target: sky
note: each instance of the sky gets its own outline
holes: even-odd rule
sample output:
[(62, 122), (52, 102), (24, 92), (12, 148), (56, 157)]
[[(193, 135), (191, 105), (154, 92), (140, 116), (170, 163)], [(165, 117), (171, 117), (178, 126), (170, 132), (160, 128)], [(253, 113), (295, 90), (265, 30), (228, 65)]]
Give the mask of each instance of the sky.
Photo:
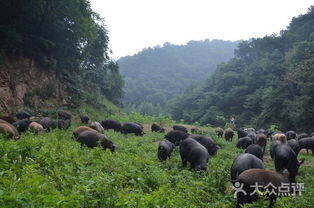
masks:
[(314, 4), (314, 0), (90, 0), (92, 9), (101, 15), (105, 20), (109, 35), (110, 42), (109, 47), (112, 52), (111, 56), (115, 59), (129, 55), (133, 55), (145, 48), (162, 45), (166, 42), (178, 45), (182, 45), (191, 40), (217, 39), (234, 41), (262, 37), (273, 34), (277, 34), (288, 26), (293, 17), (296, 17), (307, 12), (309, 7)]

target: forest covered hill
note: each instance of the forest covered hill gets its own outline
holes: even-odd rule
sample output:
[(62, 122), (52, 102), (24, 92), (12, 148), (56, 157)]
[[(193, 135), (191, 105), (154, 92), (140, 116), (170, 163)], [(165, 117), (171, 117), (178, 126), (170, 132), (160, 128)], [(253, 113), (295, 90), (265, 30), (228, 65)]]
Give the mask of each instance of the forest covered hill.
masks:
[[(57, 106), (64, 105), (75, 108), (84, 103), (92, 105), (101, 105), (103, 99), (107, 99), (118, 105), (123, 94), (123, 80), (120, 75), (117, 63), (110, 58), (108, 46), (109, 40), (108, 32), (103, 19), (91, 9), (90, 0), (46, 1), (30, 0), (28, 1), (1, 1), (0, 14), (0, 91), (4, 98), (0, 104), (0, 113), (13, 113), (23, 108), (47, 108), (52, 105)], [(50, 101), (52, 97), (54, 102)]]
[[(272, 134), (278, 130), (314, 131), (314, 26), (314, 7), (309, 8), (308, 13), (293, 19), (289, 27), (278, 36), (269, 36), (240, 43), (233, 58), (233, 50), (238, 43), (222, 41), (193, 41), (184, 46), (167, 45), (145, 50), (135, 56), (121, 59), (140, 59), (132, 62), (135, 71), (126, 71), (125, 80), (134, 81), (134, 86), (127, 85), (127, 90), (134, 90), (134, 100), (151, 110), (170, 111), (175, 119), (195, 124), (174, 121), (166, 116), (143, 116), (138, 113), (120, 114), (118, 106), (123, 94), (123, 78), (120, 74), (118, 63), (110, 59), (108, 45), (109, 37), (103, 20), (91, 10), (89, 0), (19, 1), (3, 1), (0, 10), (0, 91), (0, 117), (13, 122), (0, 121), (0, 207), (104, 207), (119, 208), (124, 207), (149, 208), (153, 207), (182, 208), (211, 207), (217, 208), (242, 207), (242, 202), (254, 202), (243, 207), (310, 208), (314, 203), (314, 157), (305, 150), (313, 149), (313, 138), (301, 138), (302, 134), (298, 134), (298, 141), (290, 139), (287, 146), (277, 140), (285, 142), (286, 136)], [(249, 142), (241, 143), (240, 135), (227, 128), (224, 137), (218, 136), (213, 125), (223, 125), (229, 116), (235, 117), (237, 126), (273, 127), (267, 131), (257, 130), (266, 134), (257, 136), (254, 130), (247, 128)], [(15, 103), (4, 99), (3, 93), (14, 101), (21, 99), (17, 108), (35, 107), (38, 102), (48, 115), (41, 114), (32, 116), (25, 112), (2, 117), (1, 108), (11, 113)], [(51, 97), (60, 98), (55, 105), (72, 105), (69, 112), (56, 111), (48, 112)], [(101, 124), (104, 120), (117, 124), (119, 131), (110, 128), (103, 129)], [(172, 131), (176, 125), (184, 125), (193, 136), (179, 131)], [(165, 128), (166, 132), (155, 132), (150, 128), (158, 123)], [(201, 49), (204, 44), (212, 45), (212, 49)], [(181, 48), (190, 47), (194, 49), (182, 53)], [(201, 84), (206, 77), (217, 65), (217, 69)], [(259, 151), (249, 150), (252, 143)], [(261, 160), (253, 155), (261, 151)], [(157, 66), (157, 73), (147, 66)], [(82, 112), (88, 117), (80, 120)], [(206, 54), (212, 54), (213, 60), (209, 59)], [(238, 177), (232, 180), (233, 172)], [(261, 169), (250, 169), (256, 165)], [(197, 66), (203, 70), (196, 71)], [(182, 54), (173, 52), (180, 50)]]
[(123, 105), (127, 111), (136, 111), (146, 114), (171, 114), (174, 119), (191, 123), (196, 122), (203, 124), (224, 125), (231, 116), (235, 117), (237, 126), (250, 126), (267, 128), (272, 124), (283, 130), (294, 129), (301, 131), (314, 131), (314, 26), (314, 8), (310, 7), (307, 13), (292, 19), (290, 25), (278, 35), (273, 35), (241, 42), (235, 42), (216, 40), (191, 41), (184, 45), (179, 46), (168, 43), (152, 48), (148, 48), (133, 56), (124, 57), (116, 62), (110, 58), (108, 45), (109, 41), (108, 33), (104, 20), (91, 9), (90, 2), (86, 0), (52, 1), (43, 1), (29, 0), (16, 3), (5, 0), (0, 8), (0, 92), (3, 96), (0, 102), (0, 113), (12, 113), (23, 108), (48, 108), (53, 105), (58, 106), (67, 106), (75, 108), (83, 104), (93, 105), (105, 110), (106, 106), (102, 105), (106, 99), (118, 105), (122, 102), (124, 81), (125, 83), (125, 94)]
[(235, 52), (235, 57), (226, 63), (219, 66), (215, 72), (209, 77), (205, 84), (187, 90), (184, 95), (177, 99), (172, 109), (173, 118), (178, 120), (183, 119), (187, 122), (193, 122), (198, 121), (203, 124), (224, 125), (227, 119), (232, 116), (235, 117), (237, 126), (253, 126), (259, 128), (269, 128), (270, 125), (274, 125), (283, 130), (294, 129), (300, 131), (314, 131), (314, 26), (314, 7), (312, 6), (307, 13), (298, 17), (292, 19), (290, 25), (277, 36), (273, 35), (242, 42)]
[(161, 113), (168, 114), (172, 101), (178, 94), (183, 92), (189, 86), (205, 80), (215, 69), (217, 65), (230, 59), (233, 55), (234, 50), (239, 42), (235, 42), (219, 40), (203, 40), (201, 41), (191, 41), (184, 45), (174, 45), (166, 42), (163, 46), (157, 46), (153, 48), (147, 48), (133, 56), (122, 57), (118, 61), (121, 73), (124, 77), (125, 81), (125, 96), (123, 101), (126, 111), (136, 111), (144, 114), (155, 115)]

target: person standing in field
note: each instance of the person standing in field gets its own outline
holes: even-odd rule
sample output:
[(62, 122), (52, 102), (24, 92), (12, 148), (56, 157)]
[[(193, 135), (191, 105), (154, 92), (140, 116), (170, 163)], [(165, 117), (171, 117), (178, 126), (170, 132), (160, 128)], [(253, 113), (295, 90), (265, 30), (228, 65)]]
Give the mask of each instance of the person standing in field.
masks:
[(234, 131), (236, 129), (235, 120), (235, 119), (232, 115), (230, 118), (230, 126)]

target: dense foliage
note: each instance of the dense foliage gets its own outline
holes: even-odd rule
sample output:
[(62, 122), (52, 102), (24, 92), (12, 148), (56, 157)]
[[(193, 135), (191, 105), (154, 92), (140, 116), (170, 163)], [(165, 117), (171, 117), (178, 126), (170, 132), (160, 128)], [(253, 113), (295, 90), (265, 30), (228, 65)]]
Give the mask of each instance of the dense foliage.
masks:
[[(230, 169), (233, 159), (245, 150), (235, 149), (235, 138), (232, 143), (216, 137), (212, 128), (208, 127), (198, 127), (217, 141), (221, 148), (216, 156), (209, 158), (208, 172), (198, 173), (182, 167), (181, 161), (177, 146), (170, 159), (164, 162), (160, 162), (157, 157), (157, 142), (163, 138), (164, 134), (154, 133), (147, 129), (148, 123), (159, 122), (166, 126), (170, 126), (174, 123), (167, 118), (145, 117), (136, 114), (126, 116), (112, 115), (108, 117), (122, 121), (134, 121), (144, 123), (146, 134), (142, 137), (131, 135), (124, 135), (111, 130), (104, 132), (117, 146), (116, 152), (104, 151), (100, 147), (92, 149), (82, 146), (72, 138), (72, 131), (78, 124), (73, 125), (70, 130), (54, 130), (48, 133), (37, 135), (28, 132), (18, 141), (9, 140), (0, 135), (0, 207), (132, 207), (136, 208), (141, 207), (145, 208), (168, 207), (192, 208), (201, 207), (235, 207), (236, 201), (233, 197), (233, 192), (230, 181)], [(313, 203), (313, 170), (313, 156), (300, 152), (300, 159), (305, 157), (306, 161), (301, 167), (297, 179), (298, 183), (304, 183), (305, 189), (301, 196), (280, 198), (276, 203), (276, 208), (298, 208), (311, 207)], [(261, 200), (245, 207), (267, 207), (269, 202), (265, 200)], [(265, 165), (268, 169), (274, 170), (273, 163), (266, 152)], [(98, 116), (102, 115), (98, 111)]]
[(10, 57), (27, 57), (33, 59), (46, 69), (55, 70), (60, 79), (64, 82), (69, 92), (73, 95), (72, 98), (77, 101), (82, 97), (82, 89), (89, 90), (105, 96), (116, 103), (121, 98), (123, 82), (118, 70), (118, 66), (115, 62), (111, 61), (108, 55), (108, 33), (103, 19), (91, 9), (89, 0), (69, 0), (65, 1), (61, 0), (48, 1), (44, 0), (30, 0), (26, 1), (20, 0), (1, 0), (0, 15), (0, 51), (1, 55), (6, 55)]
[(210, 77), (203, 86), (196, 88), (190, 89), (184, 93), (174, 106), (172, 112), (175, 119), (183, 119), (188, 122), (200, 121), (202, 124), (209, 123), (216, 125), (223, 125), (225, 120), (220, 118), (228, 119), (231, 116), (235, 116), (238, 127), (239, 126), (247, 125), (267, 128), (272, 124), (279, 126), (282, 130), (293, 129), (304, 131), (314, 131), (314, 67), (314, 7), (311, 7), (307, 13), (298, 17), (293, 19), (289, 26), (278, 36), (274, 35), (242, 42), (237, 49), (235, 53), (235, 57), (228, 62), (219, 66), (217, 70)]
[(205, 41), (191, 41), (184, 45), (174, 45), (167, 43), (160, 47), (149, 48), (144, 50), (133, 56), (124, 57), (118, 60), (119, 65), (121, 69), (121, 73), (125, 76), (125, 82), (126, 82), (124, 103), (126, 111), (136, 111), (143, 114), (154, 115), (169, 113), (169, 107), (173, 98), (179, 93), (189, 86), (204, 80), (215, 69), (218, 64), (231, 58), (238, 42), (225, 41), (219, 40)]

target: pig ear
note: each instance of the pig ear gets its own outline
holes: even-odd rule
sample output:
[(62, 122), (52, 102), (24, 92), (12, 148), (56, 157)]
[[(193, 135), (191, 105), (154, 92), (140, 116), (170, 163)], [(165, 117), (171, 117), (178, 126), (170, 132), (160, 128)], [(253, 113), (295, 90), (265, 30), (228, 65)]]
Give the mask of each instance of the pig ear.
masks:
[(304, 158), (299, 162), (299, 166), (301, 166), (303, 163), (305, 159)]

